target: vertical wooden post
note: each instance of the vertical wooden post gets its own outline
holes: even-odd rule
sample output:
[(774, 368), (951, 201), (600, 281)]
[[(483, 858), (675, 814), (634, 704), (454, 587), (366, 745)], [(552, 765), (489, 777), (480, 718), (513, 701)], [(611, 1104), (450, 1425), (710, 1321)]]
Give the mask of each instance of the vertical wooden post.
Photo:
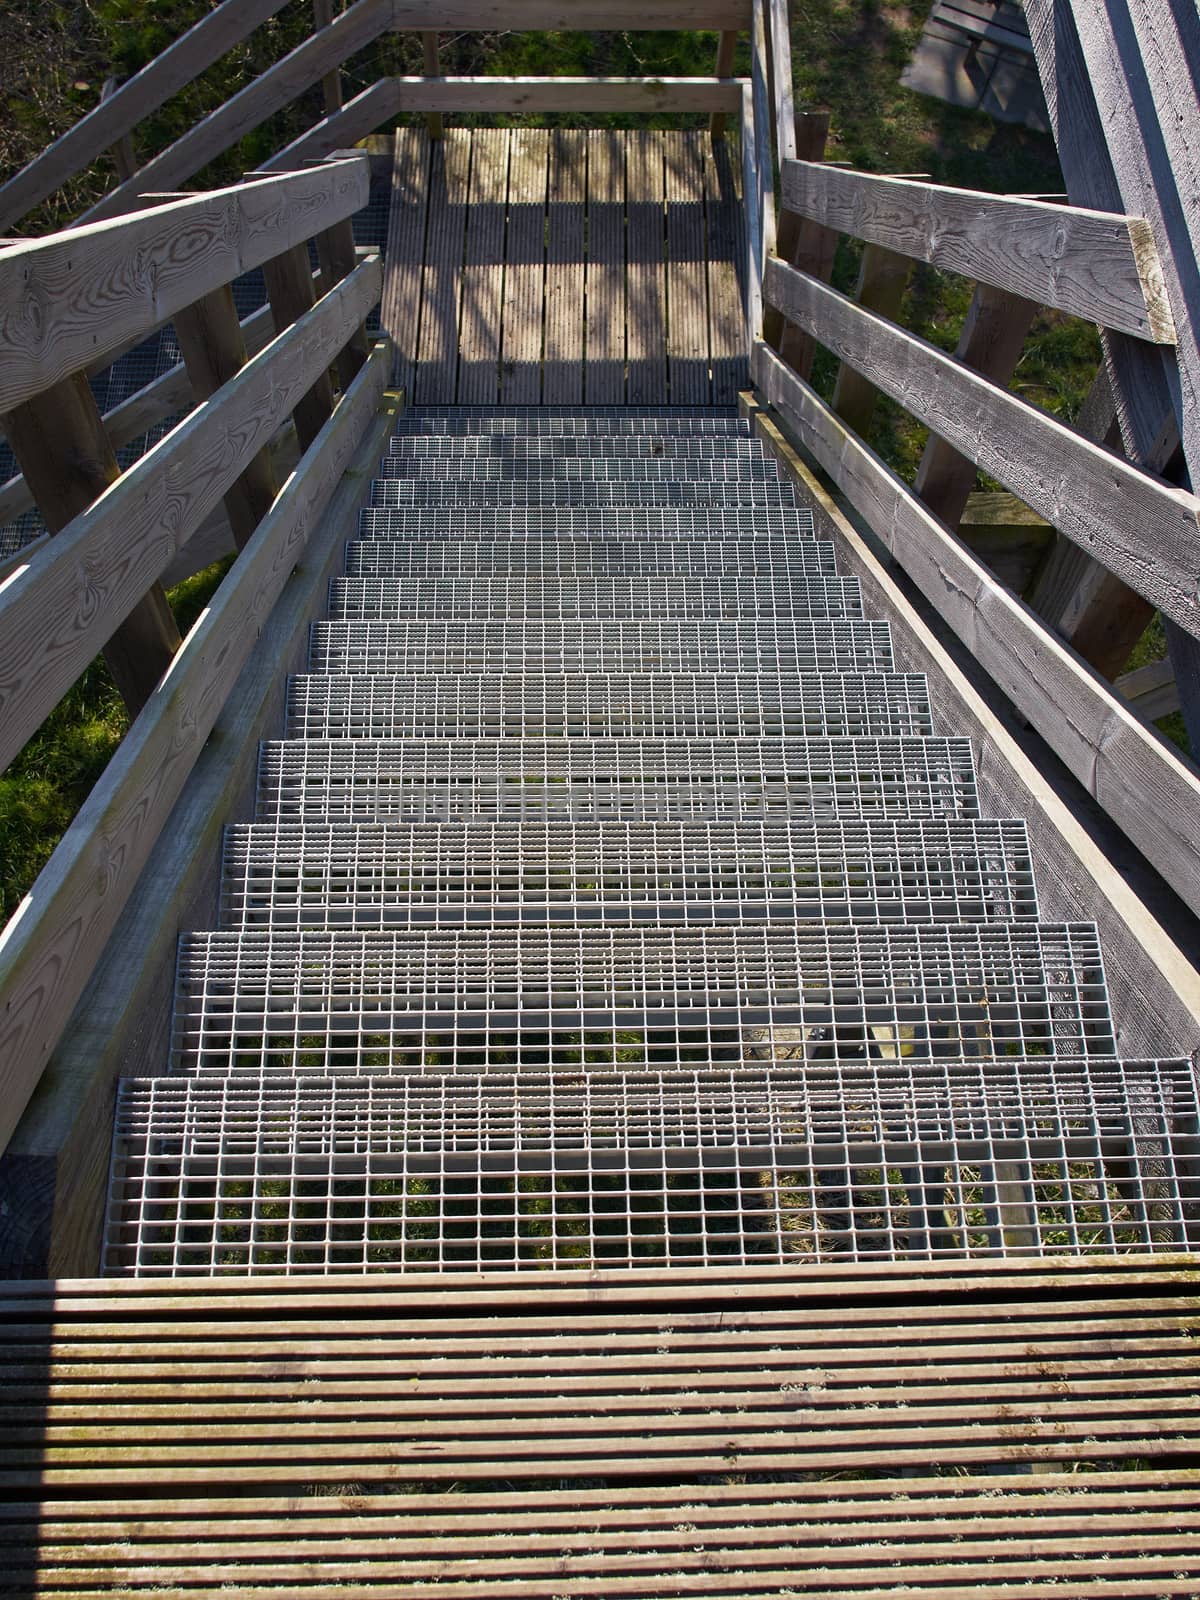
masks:
[[(288, 327), (315, 304), (315, 293), (307, 245), (298, 245), (264, 264), (264, 275), (277, 333)], [(325, 372), (295, 406), (293, 415), (302, 451), (307, 450), (332, 413), (334, 401), (333, 389), (329, 373)]]
[[(893, 322), (898, 320), (902, 301), (912, 270), (912, 260), (873, 243), (864, 247), (855, 298), (863, 307)], [(838, 371), (832, 404), (834, 409), (850, 428), (861, 434), (869, 423), (879, 396), (878, 391), (868, 378), (843, 362)]]
[[(110, 150), (119, 181), (124, 182), (134, 176), (137, 170), (137, 161), (131, 135), (127, 133), (119, 138)], [(102, 104), (119, 88), (120, 80), (115, 76), (110, 76), (103, 85), (100, 98)]]
[[(328, 292), (335, 284), (351, 274), (355, 270), (357, 258), (352, 224), (346, 217), (318, 235), (316, 240), (324, 292)], [(345, 347), (338, 354), (336, 365), (340, 386), (344, 392), (369, 356), (369, 343), (364, 323), (360, 324)]]
[[(1020, 357), (1028, 330), (1037, 310), (1036, 303), (987, 285), (977, 285), (958, 341), (956, 356), (967, 366), (1001, 384), (1007, 384)], [(930, 434), (914, 483), (914, 491), (950, 529), (957, 529), (976, 481), (977, 466), (936, 435)]]
[[(8, 441), (51, 535), (59, 532), (88, 507), (118, 478), (120, 470), (86, 377), (79, 372), (12, 410), (3, 419)], [(163, 588), (156, 582), (115, 631), (102, 652), (132, 717), (136, 715), (154, 690), (182, 641)]]
[[(832, 271), (837, 242), (837, 233), (782, 209), (777, 220), (776, 253), (785, 261), (812, 276), (828, 281)], [(810, 337), (788, 323), (776, 309), (764, 306), (764, 340), (805, 378), (810, 374), (814, 344)], [(820, 162), (824, 155), (830, 120), (829, 113), (825, 110), (802, 113), (794, 117), (795, 159)]]
[[(737, 31), (726, 31), (721, 33), (718, 48), (715, 70), (715, 75), (719, 78), (732, 77), (737, 39)], [(714, 139), (724, 138), (727, 116), (722, 112), (713, 112), (710, 118), (710, 136)]]
[[(423, 58), (423, 69), (426, 76), (441, 77), (438, 36), (436, 31), (423, 31), (421, 35)], [(444, 119), (440, 113), (432, 112), (427, 115), (427, 122), (430, 139), (440, 140), (444, 133)]]
[[(343, 92), (340, 68), (335, 68), (323, 77), (322, 82), (326, 113), (328, 115), (340, 110), (343, 105)], [(333, 19), (333, 0), (313, 0), (314, 26), (315, 30), (319, 30), (331, 24)]]
[[(225, 285), (174, 316), (173, 324), (195, 398), (199, 403), (209, 398), (244, 366), (248, 356), (230, 285)], [(224, 504), (238, 549), (244, 547), (276, 497), (278, 486), (268, 450), (259, 451), (224, 496)]]

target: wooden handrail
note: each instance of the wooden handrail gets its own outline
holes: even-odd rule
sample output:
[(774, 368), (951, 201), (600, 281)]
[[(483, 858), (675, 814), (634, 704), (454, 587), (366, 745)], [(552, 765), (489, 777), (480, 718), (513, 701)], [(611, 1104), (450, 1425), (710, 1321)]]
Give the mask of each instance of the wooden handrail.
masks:
[[(0, 941), (0, 1148), (8, 1141), (40, 1077), (51, 1052), (101, 953), (267, 615), (304, 547), (312, 523), (330, 497), (385, 387), (389, 356), (386, 344), (378, 347), (237, 560), (213, 602), (189, 634), (165, 678), (119, 748)], [(288, 330), (265, 354), (264, 368), (281, 382), (285, 340), (303, 356), (309, 370), (354, 326), (364, 295), (377, 294), (378, 265), (363, 268), (319, 304), (301, 326)], [(238, 378), (210, 403), (217, 426), (231, 407), (228, 395)]]
[(287, 0), (225, 0), (212, 10), (0, 187), (0, 232), (12, 228), (27, 212), (96, 160), (97, 153), (116, 144), (140, 122), (282, 8)]
[(126, 614), (164, 570), (250, 460), (262, 448), (381, 297), (382, 271), (377, 256), (361, 266), (242, 368), (240, 372), (127, 471), (93, 505), (53, 539), (41, 544), (9, 575), (0, 596), (0, 769), (8, 763), (86, 666)]
[(1168, 344), (1175, 342), (1175, 328), (1164, 289), (1161, 265), (1149, 226), (1140, 218), (834, 168), (817, 163), (785, 161), (782, 171), (783, 206), (832, 229), (1138, 337)]
[(311, 171), (275, 176), (175, 201), (132, 216), (19, 244), (0, 255), (0, 410), (7, 411), (116, 348), (152, 331), (184, 307), (364, 206), (369, 194), (369, 162), (365, 155)]
[(1145, 472), (1090, 441), (1048, 413), (1012, 395), (923, 340), (860, 307), (838, 292), (775, 259), (768, 264), (764, 292), (773, 305), (975, 462), (1190, 632), (1200, 632), (1200, 598), (1196, 583), (1196, 549), (1200, 534), (1200, 498)]

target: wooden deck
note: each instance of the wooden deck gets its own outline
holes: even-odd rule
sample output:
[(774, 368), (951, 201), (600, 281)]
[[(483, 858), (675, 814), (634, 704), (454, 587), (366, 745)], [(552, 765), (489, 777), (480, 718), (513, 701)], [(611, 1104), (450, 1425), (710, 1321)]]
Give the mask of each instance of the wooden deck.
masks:
[(742, 223), (735, 159), (725, 144), (702, 132), (479, 128), (450, 130), (443, 141), (431, 141), (423, 129), (397, 130), (383, 320), (398, 350), (396, 380), (415, 404), (732, 404), (747, 378), (741, 291)]

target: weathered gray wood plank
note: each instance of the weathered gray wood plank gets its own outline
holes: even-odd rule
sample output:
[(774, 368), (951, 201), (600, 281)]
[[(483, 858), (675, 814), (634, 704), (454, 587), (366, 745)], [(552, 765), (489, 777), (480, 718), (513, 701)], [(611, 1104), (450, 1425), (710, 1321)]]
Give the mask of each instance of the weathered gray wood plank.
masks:
[(400, 110), (400, 79), (383, 78), (368, 86), (338, 110), (327, 115), (259, 165), (263, 172), (299, 170), (307, 161), (321, 158), (335, 151), (349, 148), (392, 120)]
[(475, 129), (473, 133), (466, 244), (462, 278), (458, 388), (458, 402), (465, 404), (495, 404), (498, 398), (505, 225), (507, 209), (509, 150), (509, 129)]
[(671, 404), (708, 404), (711, 396), (708, 351), (703, 172), (697, 134), (689, 132), (665, 132), (661, 135), (664, 153), (667, 245), (667, 351)]
[[(854, 297), (861, 306), (890, 321), (898, 321), (912, 269), (911, 260), (881, 246), (868, 243), (864, 248)], [(850, 365), (843, 363), (838, 370), (832, 404), (835, 411), (849, 427), (862, 434), (870, 422), (879, 394), (873, 385)]]
[(138, 209), (140, 194), (179, 189), (201, 169), (357, 51), (365, 47), (386, 30), (391, 19), (391, 0), (357, 0), (328, 27), (310, 35), (303, 43), (211, 112), (160, 154), (142, 166), (134, 178), (116, 188), (82, 215), (81, 222), (93, 222)]
[(168, 321), (175, 312), (365, 205), (369, 191), (369, 162), (345, 159), (302, 173), (284, 175), (169, 203), (131, 218), (73, 230), (17, 245), (0, 255), (0, 413)]
[[(314, 280), (307, 246), (296, 246), (264, 264), (264, 277), (275, 326), (282, 329), (296, 322), (313, 307), (315, 299)], [(306, 449), (318, 435), (332, 413), (335, 401), (328, 363), (316, 376), (312, 386), (297, 398), (293, 407), (293, 418), (302, 449)]]
[(828, 167), (819, 163), (785, 163), (782, 189), (784, 206), (835, 230), (1120, 331), (1164, 343), (1174, 343), (1175, 332), (1153, 236), (1143, 219)]
[(1192, 632), (1200, 627), (1200, 601), (1196, 581), (1197, 536), (1200, 531), (1200, 502), (1194, 495), (1143, 473), (1047, 414), (993, 385), (931, 345), (860, 308), (839, 293), (774, 260), (768, 266), (768, 295), (787, 316), (818, 336), (823, 344), (871, 378), (873, 382), (1013, 491), (1016, 495)]
[(636, 0), (515, 0), (392, 0), (392, 26), (397, 29), (427, 30), (431, 28), (475, 30), (510, 29), (519, 31), (571, 29), (581, 31), (624, 29), (740, 29), (749, 25), (749, 0), (652, 0), (648, 5)]
[(0, 232), (8, 229), (37, 204), (95, 161), (99, 152), (112, 145), (261, 24), (282, 9), (287, 0), (224, 0), (112, 93), (0, 187)]
[[(279, 665), (289, 666), (304, 643), (304, 625), (322, 596), (351, 509), (363, 496), (390, 412), (372, 428), (391, 358), (380, 346), (237, 563), (237, 578), (223, 583), (205, 617), (190, 633), (174, 674), (120, 748), (54, 860), (54, 895), (22, 935), (31, 958), (75, 922), (73, 954), (60, 973), (48, 973), (44, 1005), (59, 1006), (49, 1025), (62, 1039), (51, 1082), (43, 1083), (0, 1168), (0, 1187), (15, 1169), (27, 1173), (30, 1227), (25, 1266), (78, 1272), (93, 1268), (109, 1157), (110, 1095), (123, 1045), (123, 1066), (162, 1057), (170, 1002), (174, 943), (217, 865), (220, 824), (250, 785), (256, 745), (284, 688)], [(11, 1263), (17, 1243), (9, 1235), (0, 1248)], [(331, 497), (340, 515), (319, 523)], [(359, 471), (349, 482), (341, 474), (354, 457)], [(204, 746), (215, 722), (221, 738)]]
[(545, 343), (542, 398), (546, 404), (581, 404), (583, 397), (585, 277), (585, 221), (587, 142), (585, 131), (556, 128), (549, 133), (549, 178), (547, 196), (547, 257), (545, 291)]
[(666, 286), (664, 172), (661, 135), (656, 131), (638, 129), (625, 134), (627, 229), (627, 397), (630, 404), (665, 402), (667, 395), (666, 332)]
[(546, 203), (549, 153), (547, 129), (520, 127), (511, 130), (500, 371), (500, 403), (537, 404), (541, 396), (541, 367), (545, 281)]
[(623, 135), (609, 130), (591, 130), (588, 135), (587, 256), (585, 277), (587, 326), (586, 335), (585, 399), (588, 404), (621, 404), (625, 398), (626, 313), (625, 247), (625, 175)]
[(745, 268), (742, 240), (743, 214), (734, 161), (725, 139), (703, 143), (708, 262), (709, 344), (713, 405), (733, 405), (746, 376), (744, 313), (739, 280)]
[(509, 77), (491, 76), (456, 76), (439, 79), (401, 77), (381, 81), (388, 84), (395, 112), (454, 112), (517, 115), (535, 114), (672, 113), (702, 113), (714, 107), (733, 109), (740, 100), (740, 87), (733, 79), (664, 77), (643, 78), (546, 76)]
[(459, 302), (467, 211), (467, 190), (470, 156), (470, 130), (457, 129), (449, 131), (444, 139), (429, 142), (430, 171), (427, 227), (418, 354), (413, 394), (419, 404), (453, 403), (455, 397), (459, 338)]
[(78, 516), (55, 538), (39, 545), (0, 592), (0, 765), (6, 764), (66, 691), (139, 598), (144, 595), (250, 459), (261, 448), (378, 296), (381, 274), (378, 258), (373, 257), (249, 363), (207, 404), (199, 408), (115, 482), (89, 510)]
[(1130, 712), (1104, 681), (1047, 630), (1028, 607), (995, 581), (959, 540), (945, 530), (895, 474), (839, 421), (821, 399), (761, 343), (754, 356), (755, 378), (766, 397), (794, 422), (800, 440), (835, 480), (985, 670), (1193, 911), (1200, 909), (1200, 836), (1194, 823), (1200, 808), (1200, 776), (1167, 742)]
[[(778, 215), (776, 253), (785, 261), (821, 281), (829, 281), (832, 274), (838, 240), (838, 233), (783, 207)], [(764, 309), (764, 338), (769, 345), (780, 352), (786, 362), (807, 379), (810, 373), (816, 346), (811, 337), (784, 319), (776, 309), (768, 305)], [(829, 113), (823, 111), (798, 114), (794, 119), (795, 156), (800, 160), (818, 162), (823, 158), (829, 127)]]
[[(732, 76), (737, 46), (737, 30), (727, 30), (722, 32), (719, 39), (715, 68), (715, 75), (719, 78), (728, 78)], [(714, 110), (710, 118), (709, 132), (711, 138), (715, 140), (724, 137), (726, 128), (726, 112), (722, 110)], [(740, 113), (740, 95), (738, 103), (727, 108), (736, 115)]]
[(381, 319), (382, 327), (394, 343), (396, 368), (395, 383), (411, 398), (413, 373), (418, 347), (426, 213), (429, 176), (429, 152), (427, 136), (415, 128), (396, 129)]

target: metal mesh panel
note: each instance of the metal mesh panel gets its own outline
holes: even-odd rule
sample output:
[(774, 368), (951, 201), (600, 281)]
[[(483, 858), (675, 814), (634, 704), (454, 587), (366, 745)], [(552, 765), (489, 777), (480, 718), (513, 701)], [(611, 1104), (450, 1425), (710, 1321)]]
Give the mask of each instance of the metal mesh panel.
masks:
[(240, 825), (229, 828), (225, 842), (222, 925), (290, 927), (560, 924), (783, 921), (845, 922), (1018, 920), (1038, 916), (1032, 866), (1024, 823), (945, 820), (804, 822), (748, 820), (731, 822)]
[(380, 462), (379, 478), (382, 482), (416, 480), (426, 484), (445, 483), (463, 491), (462, 499), (471, 499), (468, 490), (479, 484), (529, 484), (568, 491), (574, 486), (619, 484), (638, 491), (644, 486), (696, 479), (711, 489), (762, 483), (782, 488), (784, 481), (773, 458), (764, 459), (754, 440), (718, 441), (707, 457), (671, 456), (625, 457), (608, 453), (562, 458), (471, 456), (436, 456), (420, 458), (386, 455)]
[[(645, 1073), (304, 1080), (132, 1080), (121, 1085), (112, 1196), (105, 1232), (105, 1269), (153, 1274), (376, 1270), (853, 1261), (1179, 1249), (1198, 1221), (1196, 1080), (1187, 1062), (1117, 1064), (1064, 1060), (1049, 1070), (998, 1062)], [(1163, 1155), (1153, 1188), (1143, 1184), (1130, 1140), (1130, 1103), (1137, 1105)]]
[(661, 619), (732, 616), (740, 613), (761, 617), (837, 618), (863, 615), (859, 578), (799, 577), (784, 579), (729, 574), (719, 578), (697, 578), (681, 583), (665, 578), (519, 576), (397, 580), (358, 578), (333, 579), (330, 588), (329, 611), (332, 620), (381, 620), (410, 617), (477, 617), (576, 618), (599, 617)]
[(474, 505), (442, 509), (364, 508), (359, 515), (359, 540), (515, 539), (633, 541), (640, 544), (649, 539), (743, 541), (752, 545), (768, 539), (811, 540), (814, 536), (814, 517), (808, 508), (791, 506), (760, 507), (750, 519), (742, 508), (721, 506), (638, 506), (571, 508), (551, 505), (503, 508)]
[(719, 478), (706, 473), (702, 479), (633, 480), (627, 477), (612, 481), (531, 480), (522, 482), (472, 481), (417, 481), (387, 477), (374, 481), (370, 503), (377, 507), (541, 506), (558, 504), (564, 506), (648, 505), (653, 506), (792, 506), (797, 502), (790, 483), (755, 476)]
[(311, 631), (310, 666), (314, 671), (368, 674), (463, 672), (621, 672), (776, 673), (893, 671), (890, 623), (858, 620), (746, 619), (577, 619), (567, 623), (546, 619), (404, 619), (391, 622), (315, 623)]
[(810, 736), (902, 736), (931, 734), (933, 725), (924, 675), (686, 676), (669, 674), (565, 676), (524, 674), (488, 676), (392, 677), (296, 676), (288, 684), (288, 734), (310, 738), (655, 737)]
[(462, 530), (458, 537), (425, 542), (354, 541), (346, 549), (346, 574), (355, 577), (406, 577), (539, 575), (710, 578), (735, 573), (765, 577), (835, 576), (833, 545), (815, 540), (802, 542), (768, 541), (613, 543), (597, 540), (539, 540), (526, 538), (470, 541)]
[[(612, 434), (598, 442), (597, 436), (486, 433), (471, 435), (396, 434), (389, 441), (388, 456), (394, 462), (387, 476), (422, 476), (427, 463), (455, 461), (462, 463), (465, 475), (472, 475), (483, 461), (523, 463), (564, 463), (582, 461), (606, 465), (620, 473), (622, 464), (643, 461), (679, 462), (691, 468), (693, 463), (769, 462), (774, 468), (774, 460), (759, 439), (742, 436), (697, 435), (691, 431), (677, 434)], [(564, 475), (591, 475), (586, 469), (569, 467)], [(397, 457), (411, 464), (402, 468), (395, 465)], [(533, 469), (540, 477), (543, 468)]]
[(635, 930), (514, 927), (501, 940), (474, 930), (258, 931), (185, 935), (181, 945), (173, 1045), (175, 1065), (190, 1072), (376, 1073), (394, 1071), (650, 1066), (666, 1068), (697, 1062), (875, 1059), (1112, 1053), (1113, 1038), (1096, 932), (1089, 925), (975, 925), (969, 927), (703, 928)]
[(526, 740), (270, 741), (261, 748), (258, 797), (259, 817), (428, 821), (479, 818), (704, 817), (769, 814), (809, 817), (978, 816), (978, 797), (970, 742), (959, 739), (743, 739), (729, 740)]

